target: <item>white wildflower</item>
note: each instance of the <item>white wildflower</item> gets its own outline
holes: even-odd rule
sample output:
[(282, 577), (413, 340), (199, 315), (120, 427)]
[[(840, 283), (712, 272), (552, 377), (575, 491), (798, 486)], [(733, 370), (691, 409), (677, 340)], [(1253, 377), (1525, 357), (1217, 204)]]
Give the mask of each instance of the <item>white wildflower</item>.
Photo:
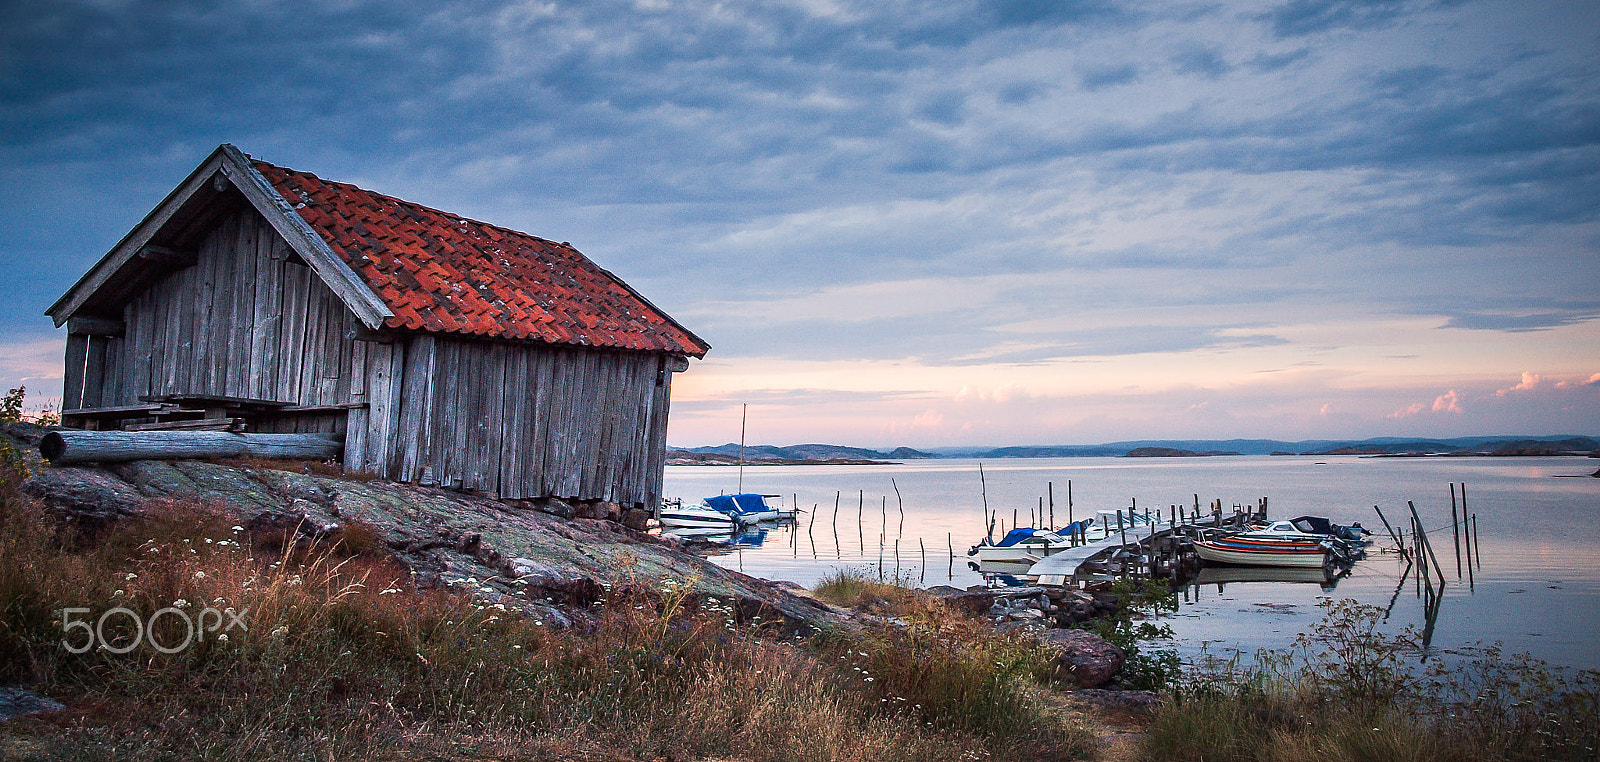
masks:
[(206, 579), (207, 575), (204, 571), (196, 571), (193, 577), (197, 580), (202, 580)]
[(178, 599), (171, 604), (175, 608), (181, 609), (186, 608), (190, 605), (188, 601), (184, 599)]
[(231, 527), (232, 531), (236, 533), (244, 531), (244, 527), (236, 525)]
[(137, 579), (137, 574), (132, 573), (128, 573), (125, 578), (130, 581)]
[(227, 634), (223, 633), (223, 634), (218, 635), (217, 640), (220, 642), (228, 642), (229, 638)]

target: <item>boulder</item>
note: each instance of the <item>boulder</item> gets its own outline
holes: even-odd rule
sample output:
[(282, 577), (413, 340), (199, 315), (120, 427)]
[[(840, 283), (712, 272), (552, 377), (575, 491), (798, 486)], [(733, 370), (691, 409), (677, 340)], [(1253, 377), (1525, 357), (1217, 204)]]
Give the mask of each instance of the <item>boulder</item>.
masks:
[(59, 711), (65, 708), (61, 703), (31, 691), (18, 687), (0, 687), (0, 721), (29, 714)]
[(64, 467), (42, 470), (24, 482), (22, 488), (25, 493), (38, 498), (47, 505), (79, 522), (95, 525), (140, 513), (144, 497), (138, 490), (107, 472), (97, 469)]
[(642, 509), (634, 508), (623, 512), (621, 519), (621, 523), (628, 528), (637, 531), (645, 531), (648, 527), (648, 523), (651, 517), (651, 512)]
[(1061, 629), (1048, 631), (1039, 637), (1041, 644), (1053, 652), (1055, 666), (1052, 677), (1059, 682), (1070, 682), (1082, 688), (1097, 688), (1109, 682), (1124, 665), (1126, 656), (1122, 649), (1087, 630)]
[(573, 506), (558, 498), (550, 497), (543, 500), (535, 505), (536, 510), (565, 519), (573, 519), (576, 515), (576, 511)]

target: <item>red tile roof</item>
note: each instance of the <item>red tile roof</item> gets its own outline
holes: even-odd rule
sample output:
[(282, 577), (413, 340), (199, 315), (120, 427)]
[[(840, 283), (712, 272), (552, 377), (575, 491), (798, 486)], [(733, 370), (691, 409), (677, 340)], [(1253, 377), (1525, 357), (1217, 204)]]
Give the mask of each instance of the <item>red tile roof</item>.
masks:
[(702, 357), (710, 347), (573, 247), (455, 215), (252, 159), (254, 167), (346, 263), (364, 278), (395, 315), (384, 322), (390, 328), (634, 350), (670, 352)]

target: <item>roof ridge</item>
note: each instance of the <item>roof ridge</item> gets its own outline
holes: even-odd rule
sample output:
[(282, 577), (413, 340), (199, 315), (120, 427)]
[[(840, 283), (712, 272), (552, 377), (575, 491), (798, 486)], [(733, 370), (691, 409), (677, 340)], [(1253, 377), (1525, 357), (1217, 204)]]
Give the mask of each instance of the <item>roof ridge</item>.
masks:
[(554, 245), (564, 246), (577, 251), (568, 241), (558, 242), (552, 239), (481, 220), (405, 199), (348, 182), (329, 179), (312, 172), (279, 165), (245, 154), (253, 162), (266, 165), (287, 172), (310, 177), (322, 183), (350, 188), (404, 205), (432, 212), (444, 217), (451, 218), (533, 239)]

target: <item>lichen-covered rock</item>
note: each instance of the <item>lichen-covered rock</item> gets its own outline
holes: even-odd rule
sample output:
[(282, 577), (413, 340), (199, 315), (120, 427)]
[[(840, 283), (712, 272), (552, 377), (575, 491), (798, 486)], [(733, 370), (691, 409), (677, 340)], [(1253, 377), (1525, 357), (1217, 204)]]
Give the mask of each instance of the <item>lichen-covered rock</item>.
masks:
[[(705, 559), (614, 521), (558, 518), (576, 513), (572, 504), (556, 498), (508, 503), (467, 493), (378, 480), (357, 480), (215, 462), (185, 461), (136, 461), (107, 467), (43, 467), (28, 483), (30, 492), (61, 513), (82, 520), (112, 521), (140, 511), (160, 510), (160, 500), (192, 501), (227, 511), (247, 527), (299, 532), (310, 540), (336, 533), (350, 524), (366, 524), (419, 584), (450, 586), (556, 626), (582, 625), (592, 617), (591, 603), (604, 595), (605, 586), (630, 585), (656, 591), (665, 579), (692, 583), (692, 595), (718, 598), (731, 603), (742, 618), (768, 621), (786, 630), (807, 632), (851, 626), (840, 612), (769, 582), (718, 567)], [(590, 502), (587, 513), (604, 517), (625, 518), (615, 503)]]
[(82, 524), (94, 525), (139, 513), (145, 498), (139, 491), (114, 475), (98, 469), (88, 468), (63, 467), (42, 469), (22, 484), (23, 492), (40, 499), (48, 506)]
[(0, 721), (29, 714), (59, 711), (66, 708), (61, 703), (31, 691), (17, 687), (0, 687)]
[(1119, 647), (1092, 633), (1083, 630), (1067, 629), (1053, 629), (1039, 636), (1040, 642), (1054, 653), (1055, 670), (1052, 678), (1060, 682), (1071, 682), (1083, 688), (1097, 688), (1109, 682), (1122, 668), (1127, 656)]

